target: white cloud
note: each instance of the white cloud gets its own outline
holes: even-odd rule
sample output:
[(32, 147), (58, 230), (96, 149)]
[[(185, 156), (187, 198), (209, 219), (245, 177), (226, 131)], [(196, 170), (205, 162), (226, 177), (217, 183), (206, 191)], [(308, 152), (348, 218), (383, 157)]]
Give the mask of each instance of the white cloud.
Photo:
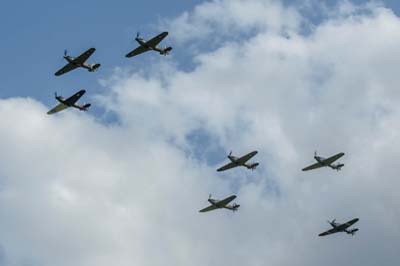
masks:
[[(48, 118), (45, 106), (31, 99), (5, 99), (0, 101), (0, 143), (3, 151), (0, 158), (0, 229), (5, 265), (171, 265), (379, 265), (397, 265), (400, 230), (396, 222), (400, 219), (397, 168), (396, 162), (400, 152), (398, 120), (400, 116), (397, 67), (400, 38), (400, 19), (389, 10), (375, 5), (366, 5), (370, 12), (349, 11), (344, 16), (330, 17), (305, 36), (301, 34), (300, 21), (306, 20), (294, 9), (288, 9), (276, 1), (215, 1), (206, 3), (170, 22), (178, 36), (197, 29), (204, 34), (219, 33), (257, 31), (247, 41), (231, 39), (212, 51), (199, 53), (194, 60), (198, 63), (193, 71), (181, 71), (172, 63), (161, 63), (154, 67), (155, 74), (132, 74), (122, 70), (105, 82), (109, 92), (96, 97), (96, 102), (117, 115), (120, 124), (102, 125), (91, 116), (70, 110)], [(262, 166), (253, 173), (240, 168), (224, 174), (215, 173), (214, 165), (208, 165), (206, 158), (194, 156), (198, 150), (206, 152), (214, 145), (240, 154), (254, 148), (260, 151), (256, 158)], [(312, 161), (312, 153), (316, 148), (324, 156), (340, 151), (346, 152), (343, 171), (338, 173), (325, 169), (304, 173), (299, 170)], [(342, 234), (322, 239), (315, 235), (328, 228), (323, 220), (336, 218), (342, 221), (358, 216), (360, 232), (353, 238)], [(210, 192), (218, 198), (236, 192), (241, 208), (235, 215), (224, 210), (201, 215), (196, 211), (206, 205), (206, 197)], [(188, 136), (199, 131), (213, 141), (194, 145)], [(191, 43), (195, 37), (180, 40)], [(287, 26), (291, 32), (281, 31)]]

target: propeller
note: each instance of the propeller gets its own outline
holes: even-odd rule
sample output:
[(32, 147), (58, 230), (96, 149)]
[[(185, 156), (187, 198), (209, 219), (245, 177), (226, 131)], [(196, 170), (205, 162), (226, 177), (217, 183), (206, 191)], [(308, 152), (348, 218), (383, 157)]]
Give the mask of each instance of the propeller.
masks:
[(231, 156), (232, 154), (232, 150), (231, 150), (228, 156)]
[(317, 155), (317, 151), (314, 151), (314, 157), (318, 156)]
[(335, 224), (336, 219), (334, 219), (331, 221), (328, 220), (327, 222), (331, 225)]
[(57, 96), (57, 92), (53, 93), (55, 94), (55, 98), (59, 97)]
[(210, 193), (209, 195), (209, 199), (211, 199), (212, 195)]
[(66, 57), (68, 52), (66, 48), (64, 51), (64, 57), (65, 55)]
[(140, 34), (140, 32), (137, 32), (136, 38), (139, 38)]

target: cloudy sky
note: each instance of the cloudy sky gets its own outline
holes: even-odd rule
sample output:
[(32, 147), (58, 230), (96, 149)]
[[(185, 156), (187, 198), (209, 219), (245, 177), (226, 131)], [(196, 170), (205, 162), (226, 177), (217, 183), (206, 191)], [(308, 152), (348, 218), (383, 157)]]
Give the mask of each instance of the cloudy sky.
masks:
[[(398, 66), (400, 61), (400, 5), (394, 1), (317, 1), (241, 0), (132, 2), (134, 1), (70, 1), (59, 3), (52, 1), (6, 1), (0, 10), (1, 49), (0, 120), (0, 266), (124, 266), (133, 265), (154, 266), (223, 265), (276, 266), (399, 265), (400, 227), (398, 159), (400, 155), (400, 99)], [(134, 37), (139, 30), (144, 38), (165, 30), (171, 33), (162, 43), (175, 48), (167, 58), (151, 52), (128, 60), (123, 56), (135, 46)], [(63, 65), (62, 54), (66, 48), (73, 56), (94, 45), (98, 50), (89, 60), (103, 64), (97, 73), (78, 69), (59, 78), (52, 74)], [(55, 105), (54, 92), (67, 96), (84, 87), (88, 93), (80, 100), (93, 103), (88, 113), (70, 109), (50, 117), (45, 113)], [(227, 162), (226, 155), (231, 149), (237, 156), (256, 149), (260, 153), (253, 159), (261, 164), (255, 171), (237, 169), (218, 174), (215, 169)], [(325, 157), (340, 151), (347, 154), (340, 160), (346, 165), (341, 172), (323, 169), (305, 173), (299, 170), (312, 162), (315, 149)], [(207, 213), (198, 213), (206, 204), (209, 192), (218, 199), (236, 193), (240, 209), (235, 213), (224, 210)], [(346, 221), (355, 217), (361, 218), (355, 226), (361, 230), (353, 237), (342, 233), (320, 239), (317, 234), (330, 228), (326, 220)]]

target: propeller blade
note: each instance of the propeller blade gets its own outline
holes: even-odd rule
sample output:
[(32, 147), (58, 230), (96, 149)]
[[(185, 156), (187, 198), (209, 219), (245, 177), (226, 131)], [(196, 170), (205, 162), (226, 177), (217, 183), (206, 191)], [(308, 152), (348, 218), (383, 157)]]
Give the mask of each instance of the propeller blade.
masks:
[(139, 38), (140, 34), (140, 32), (137, 32), (136, 38)]
[(67, 52), (68, 53), (66, 48), (64, 51), (64, 56), (67, 56)]
[(55, 98), (57, 98), (57, 92), (53, 93), (55, 94)]
[(230, 157), (232, 154), (232, 149), (229, 154)]
[(211, 199), (212, 195), (210, 193), (209, 195), (209, 199)]

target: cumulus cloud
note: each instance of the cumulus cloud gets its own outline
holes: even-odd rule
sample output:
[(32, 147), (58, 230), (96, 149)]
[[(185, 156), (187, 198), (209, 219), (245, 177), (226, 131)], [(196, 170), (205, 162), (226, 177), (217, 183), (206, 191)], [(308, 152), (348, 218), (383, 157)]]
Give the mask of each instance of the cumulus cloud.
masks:
[[(390, 10), (378, 5), (351, 6), (347, 1), (336, 10), (346, 10), (342, 16), (329, 16), (307, 34), (302, 34), (301, 23), (307, 19), (293, 7), (286, 7), (278, 1), (247, 1), (213, 1), (204, 3), (168, 22), (178, 41), (190, 44), (197, 41), (197, 37), (218, 34), (228, 39), (210, 51), (199, 51), (193, 60), (198, 64), (192, 71), (183, 71), (170, 61), (155, 64), (152, 74), (132, 73), (128, 70), (117, 70), (104, 84), (107, 92), (96, 96), (96, 103), (115, 115), (119, 123), (103, 124), (90, 115), (69, 110), (52, 117), (45, 115), (47, 108), (33, 99), (4, 99), (0, 101), (0, 140), (3, 151), (0, 162), (1, 263), (5, 265), (191, 265), (397, 265), (400, 231), (397, 222), (400, 218), (396, 160), (399, 156), (399, 100), (397, 67), (400, 38), (400, 19)], [(214, 171), (231, 148), (237, 155), (256, 148), (261, 167), (253, 172), (237, 169), (221, 174)], [(343, 150), (345, 167), (340, 173), (325, 169), (304, 173), (299, 170), (311, 162), (314, 149), (326, 156)], [(318, 238), (317, 234), (329, 227), (324, 220), (336, 218), (343, 221), (358, 216), (360, 232), (354, 238), (339, 234), (328, 238)], [(205, 206), (208, 193), (220, 198), (235, 192), (242, 207), (236, 214), (224, 210), (200, 215), (197, 210)], [(252, 36), (244, 41), (230, 34), (231, 30)]]

